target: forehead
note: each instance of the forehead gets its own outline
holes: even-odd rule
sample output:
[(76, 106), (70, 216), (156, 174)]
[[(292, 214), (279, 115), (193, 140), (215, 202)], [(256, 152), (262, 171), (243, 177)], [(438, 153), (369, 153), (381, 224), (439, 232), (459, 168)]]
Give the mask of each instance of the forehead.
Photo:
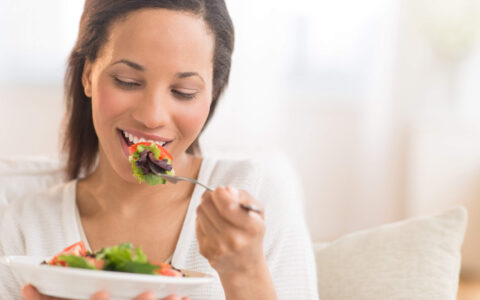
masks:
[(201, 68), (212, 65), (214, 50), (214, 37), (204, 20), (199, 16), (186, 12), (154, 8), (156, 9), (143, 9), (129, 13), (127, 16), (113, 23), (109, 29), (108, 40), (99, 54), (108, 60), (112, 60), (124, 58), (133, 60), (150, 68), (160, 68), (173, 67), (180, 69)]

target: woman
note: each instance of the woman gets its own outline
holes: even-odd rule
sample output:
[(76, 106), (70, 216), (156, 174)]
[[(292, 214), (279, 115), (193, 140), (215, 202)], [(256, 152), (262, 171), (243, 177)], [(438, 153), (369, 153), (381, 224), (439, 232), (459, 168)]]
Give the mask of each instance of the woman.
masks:
[[(0, 255), (50, 255), (82, 238), (93, 252), (103, 247), (126, 242), (141, 246), (152, 261), (167, 261), (180, 268), (190, 269), (218, 275), (218, 281), (189, 296), (194, 299), (316, 299), (314, 264), (307, 232), (288, 185), (276, 170), (263, 168), (261, 164), (244, 161), (217, 160), (199, 155), (198, 137), (213, 113), (219, 98), (228, 81), (233, 47), (233, 27), (223, 0), (87, 0), (81, 20), (78, 40), (70, 57), (66, 80), (68, 106), (65, 139), (67, 170), (70, 181), (29, 199), (14, 202), (3, 215), (0, 226), (1, 242)], [(212, 193), (186, 183), (151, 186), (137, 183), (128, 161), (128, 145), (144, 139), (160, 143), (172, 154), (175, 171), (179, 175), (195, 178), (216, 188)], [(20, 288), (7, 271), (1, 268), (0, 299), (19, 298)], [(25, 299), (53, 299), (39, 294), (35, 287), (28, 285), (21, 290)], [(265, 208), (265, 215), (241, 210), (239, 203), (253, 204)], [(108, 299), (108, 293), (100, 291), (90, 299)], [(155, 295), (147, 291), (136, 299), (154, 299)], [(166, 299), (180, 299), (174, 295)]]

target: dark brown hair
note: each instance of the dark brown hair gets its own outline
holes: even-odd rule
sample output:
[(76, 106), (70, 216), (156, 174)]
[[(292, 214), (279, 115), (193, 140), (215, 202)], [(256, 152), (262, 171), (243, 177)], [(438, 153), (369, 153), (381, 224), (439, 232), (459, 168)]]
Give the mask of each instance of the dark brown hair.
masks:
[[(234, 28), (226, 7), (224, 0), (86, 0), (80, 23), (78, 38), (69, 58), (65, 81), (65, 93), (67, 108), (65, 119), (65, 130), (63, 134), (63, 149), (66, 155), (66, 174), (69, 179), (74, 179), (91, 171), (95, 164), (98, 155), (99, 145), (98, 138), (94, 129), (91, 103), (84, 93), (82, 78), (83, 69), (86, 61), (94, 62), (101, 48), (107, 42), (109, 26), (118, 19), (124, 17), (129, 13), (144, 8), (161, 8), (188, 12), (202, 17), (215, 37), (215, 44), (213, 62), (213, 83), (212, 100), (207, 122), (211, 119), (218, 101), (228, 82), (234, 43)], [(200, 153), (198, 137), (186, 152), (190, 153)]]

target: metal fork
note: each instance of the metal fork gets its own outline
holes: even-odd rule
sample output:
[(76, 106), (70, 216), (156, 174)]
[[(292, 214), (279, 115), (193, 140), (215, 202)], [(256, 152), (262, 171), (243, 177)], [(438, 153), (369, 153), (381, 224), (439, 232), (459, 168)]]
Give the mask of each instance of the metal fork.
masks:
[[(164, 179), (169, 182), (175, 184), (179, 182), (180, 181), (186, 181), (191, 183), (196, 184), (201, 186), (209, 191), (214, 191), (214, 189), (202, 183), (195, 179), (186, 177), (178, 176), (174, 176), (163, 173), (162, 171), (157, 168), (159, 167), (152, 163), (149, 163), (149, 166), (152, 172), (156, 175), (163, 178)], [(263, 214), (263, 210), (255, 205), (240, 203), (239, 206), (243, 209), (248, 212), (251, 211), (261, 214)]]

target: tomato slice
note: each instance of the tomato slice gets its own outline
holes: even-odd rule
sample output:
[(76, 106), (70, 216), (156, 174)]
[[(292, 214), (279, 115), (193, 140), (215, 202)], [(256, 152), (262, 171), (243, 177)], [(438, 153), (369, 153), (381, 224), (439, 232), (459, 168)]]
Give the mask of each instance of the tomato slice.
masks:
[(171, 154), (164, 148), (161, 146), (157, 145), (161, 152), (161, 155), (160, 156), (162, 160), (165, 156), (167, 157), (171, 160), (173, 160), (173, 158)]
[(162, 262), (157, 263), (153, 262), (151, 264), (159, 266), (161, 268), (172, 269), (172, 266), (170, 264)]
[[(79, 241), (79, 242), (73, 244), (69, 246), (53, 257), (48, 263), (49, 264), (56, 265), (59, 263), (58, 258), (59, 256), (64, 255), (69, 255), (84, 256), (88, 253), (87, 252), (85, 245), (83, 241)], [(61, 261), (60, 264), (62, 264), (63, 265)]]
[(85, 245), (83, 241), (79, 241), (79, 242), (73, 244), (64, 249), (63, 251), (58, 254), (60, 255), (70, 255), (85, 256), (87, 252)]
[[(159, 159), (163, 159), (163, 158), (167, 157), (171, 160), (173, 160), (173, 158), (169, 152), (164, 148), (158, 144), (155, 144), (158, 148), (160, 150), (160, 154)], [(137, 150), (138, 145), (151, 146), (152, 142), (140, 142), (129, 146), (129, 149), (130, 155), (136, 152)]]
[[(137, 150), (138, 145), (150, 146), (151, 144), (151, 142), (140, 142), (135, 144), (134, 144), (130, 146), (129, 145), (129, 150), (130, 154), (132, 154), (136, 152)], [(156, 146), (160, 147), (159, 145)]]
[(183, 277), (182, 273), (171, 268), (161, 268), (156, 271), (159, 275), (174, 277)]
[(183, 274), (177, 270), (173, 269), (172, 265), (171, 265), (167, 263), (162, 262), (158, 263), (151, 263), (160, 267), (160, 268), (155, 271), (156, 274), (173, 277), (183, 277)]
[(98, 260), (92, 257), (88, 257), (88, 256), (84, 258), (91, 264), (94, 265), (96, 269), (100, 270), (103, 269), (105, 263), (106, 262), (102, 260)]

